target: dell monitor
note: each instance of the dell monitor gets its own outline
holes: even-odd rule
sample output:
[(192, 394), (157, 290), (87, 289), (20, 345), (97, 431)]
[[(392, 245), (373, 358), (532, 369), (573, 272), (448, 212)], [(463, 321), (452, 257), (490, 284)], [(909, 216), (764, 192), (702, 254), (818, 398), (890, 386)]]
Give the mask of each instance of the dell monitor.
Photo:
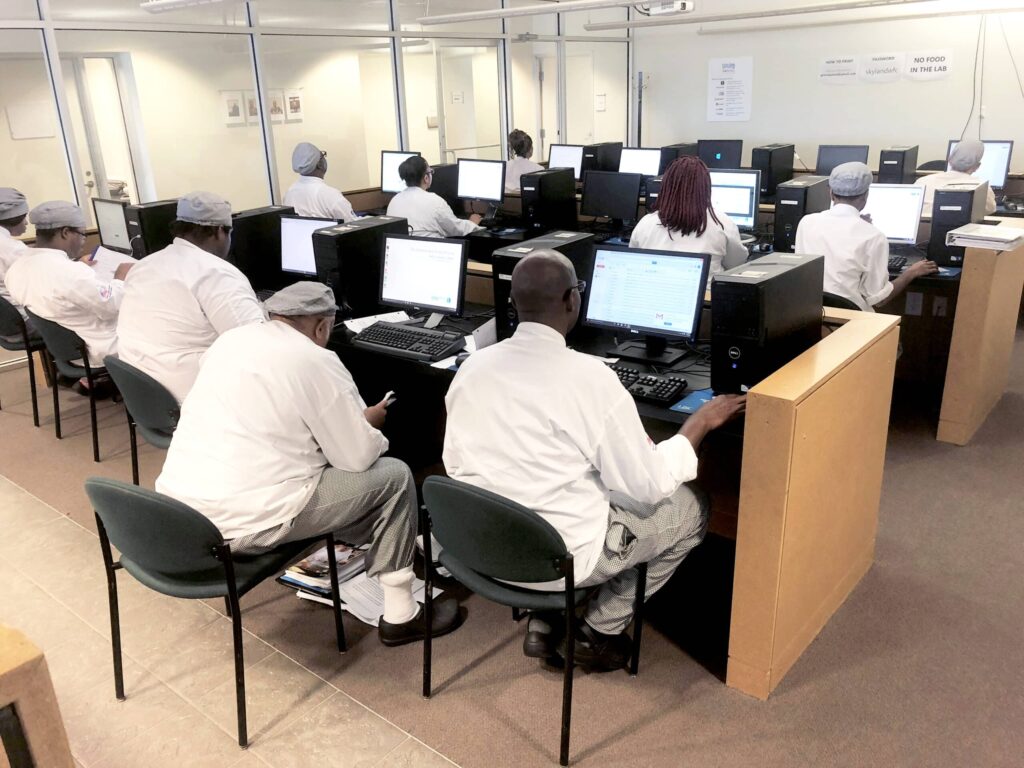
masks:
[(871, 223), (885, 234), (890, 243), (912, 245), (916, 244), (924, 200), (925, 188), (912, 184), (871, 184), (866, 205), (861, 215), (869, 215)]
[(465, 240), (418, 237), (403, 235), (388, 234), (384, 236), (379, 300), (382, 305), (433, 313), (424, 326), (434, 328), (443, 315), (458, 315), (462, 313), (464, 297), (463, 292), (467, 262), (468, 245)]
[(849, 162), (855, 162), (868, 163), (869, 145), (819, 145), (815, 173), (820, 176), (828, 176), (839, 165)]
[(584, 317), (587, 325), (611, 330), (620, 336), (630, 334), (645, 340), (627, 341), (607, 354), (611, 356), (639, 360), (652, 364), (671, 365), (684, 355), (679, 350), (666, 350), (667, 341), (694, 342), (697, 338), (710, 265), (710, 255), (599, 245), (595, 249), (593, 273), (587, 295), (587, 304)]
[[(998, 141), (984, 140), (985, 150), (980, 167), (973, 175), (989, 182), (989, 186), (994, 190), (1003, 190), (1009, 170), (1013, 145), (1013, 141)], [(958, 143), (958, 140), (949, 140), (947, 158), (951, 155)], [(947, 163), (947, 170), (951, 170)]]
[(132, 250), (127, 226), (126, 211), (127, 203), (123, 201), (93, 198), (93, 205), (95, 217), (99, 233), (100, 244), (106, 248), (120, 253), (131, 254)]
[(741, 167), (742, 145), (742, 140), (703, 140), (698, 140), (698, 155), (708, 168), (737, 169)]
[(457, 193), (459, 198), (466, 200), (478, 200), (496, 204), (501, 204), (504, 196), (504, 186), (506, 166), (505, 162), (500, 160), (480, 160), (459, 158), (458, 163), (458, 182)]
[(661, 162), (661, 149), (622, 148), (618, 168), (618, 172), (629, 173), (639, 173), (645, 176), (653, 177), (658, 175)]
[(584, 180), (580, 213), (585, 216), (606, 217), (618, 222), (635, 220), (639, 203), (640, 187), (644, 176), (638, 173), (624, 173), (600, 171), (589, 171)]
[(583, 152), (584, 147), (580, 145), (551, 144), (549, 152), (549, 157), (548, 168), (572, 168), (574, 172), (575, 181), (581, 180), (582, 174)]
[(281, 240), (281, 272), (308, 277), (316, 277), (317, 273), (312, 236), (316, 230), (336, 225), (337, 221), (333, 219), (312, 218), (293, 216), (281, 216), (280, 222)]
[(402, 162), (412, 156), (419, 156), (420, 152), (405, 152), (381, 150), (381, 190), (385, 193), (398, 193), (404, 190), (407, 186), (398, 173), (398, 169)]
[(712, 188), (711, 195), (712, 206), (716, 212), (726, 213), (741, 230), (753, 230), (757, 222), (760, 190), (760, 171), (756, 170), (710, 170)]

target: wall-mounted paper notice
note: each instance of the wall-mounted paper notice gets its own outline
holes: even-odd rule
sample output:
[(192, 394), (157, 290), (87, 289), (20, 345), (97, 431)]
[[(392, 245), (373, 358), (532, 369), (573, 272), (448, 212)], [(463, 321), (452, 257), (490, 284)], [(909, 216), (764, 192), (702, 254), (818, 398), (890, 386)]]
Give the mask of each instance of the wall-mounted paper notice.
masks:
[(865, 82), (880, 83), (899, 81), (903, 73), (905, 53), (888, 53), (886, 54), (871, 54), (860, 57), (859, 78)]
[(751, 119), (753, 64), (753, 57), (737, 57), (709, 59), (708, 67), (707, 122), (733, 121), (747, 121)]
[(904, 77), (911, 80), (933, 80), (946, 79), (950, 77), (952, 70), (953, 57), (951, 49), (913, 52), (907, 54), (905, 62)]
[(838, 55), (823, 58), (820, 63), (819, 70), (819, 81), (825, 84), (847, 84), (856, 82), (860, 57), (852, 55)]
[(10, 104), (5, 107), (11, 136), (13, 140), (55, 137), (56, 133), (56, 125), (54, 117), (53, 106), (47, 101), (41, 100)]

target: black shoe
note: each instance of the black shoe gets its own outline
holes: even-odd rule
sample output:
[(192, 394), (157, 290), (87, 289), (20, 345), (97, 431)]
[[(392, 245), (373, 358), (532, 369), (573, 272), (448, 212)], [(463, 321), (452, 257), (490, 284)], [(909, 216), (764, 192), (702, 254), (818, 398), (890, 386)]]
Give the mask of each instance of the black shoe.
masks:
[[(380, 641), (386, 646), (393, 647), (424, 640), (427, 634), (424, 608), (421, 603), (418, 614), (409, 621), (398, 624), (392, 624), (380, 618), (378, 632)], [(463, 623), (466, 613), (454, 599), (433, 603), (433, 616), (431, 636), (437, 637), (454, 631)]]
[[(557, 656), (558, 645), (564, 633), (564, 613), (545, 611), (530, 615), (527, 621), (527, 631), (524, 638), (523, 647), (524, 655), (531, 658), (549, 659)], [(548, 625), (550, 631), (546, 632), (530, 629), (530, 624), (535, 619), (539, 619)]]
[[(585, 621), (581, 621), (576, 633), (574, 648), (574, 664), (589, 672), (604, 672), (627, 668), (630, 659), (632, 646), (630, 638), (625, 632), (615, 635), (605, 635), (591, 628)], [(561, 656), (565, 657), (565, 645), (564, 640), (560, 647)]]

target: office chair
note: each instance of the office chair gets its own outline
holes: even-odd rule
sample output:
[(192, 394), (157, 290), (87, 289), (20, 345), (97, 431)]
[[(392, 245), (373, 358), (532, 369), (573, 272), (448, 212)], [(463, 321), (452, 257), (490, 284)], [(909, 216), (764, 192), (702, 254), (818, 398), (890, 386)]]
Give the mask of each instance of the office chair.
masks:
[[(318, 541), (326, 542), (331, 579), (334, 617), (339, 653), (347, 650), (341, 613), (334, 539), (331, 533), (301, 541), (289, 542), (265, 554), (252, 556), (234, 555), (214, 524), (196, 510), (167, 496), (116, 480), (94, 477), (86, 481), (85, 488), (94, 509), (108, 586), (116, 699), (125, 700), (116, 571), (123, 568), (144, 585), (162, 594), (185, 599), (224, 598), (227, 612), (232, 620), (235, 671), (238, 745), (248, 747), (240, 598), (263, 581), (276, 575)], [(120, 560), (113, 561), (111, 544), (120, 552)]]
[(861, 307), (851, 300), (845, 297), (829, 292), (823, 292), (823, 306), (858, 311), (862, 311)]
[(139, 485), (139, 472), (137, 438), (137, 431), (141, 433), (146, 442), (165, 451), (169, 446), (180, 415), (180, 408), (174, 396), (158, 381), (142, 371), (112, 356), (107, 356), (103, 363), (124, 400), (129, 428), (133, 484)]
[[(565, 612), (566, 653), (563, 680), (560, 756), (560, 765), (568, 765), (575, 640), (575, 609), (584, 602), (592, 590), (576, 588), (573, 556), (556, 530), (537, 513), (498, 495), (446, 477), (433, 476), (426, 479), (422, 488), (425, 503), (420, 512), (420, 527), (423, 534), (426, 588), (424, 608), (427, 627), (432, 624), (432, 571), (431, 532), (441, 546), (440, 563), (460, 582), (482, 597), (513, 608), (517, 617), (519, 609)], [(646, 563), (638, 567), (638, 578), (634, 609), (634, 629), (629, 670), (631, 675), (637, 675), (646, 585)], [(423, 697), (430, 698), (432, 641), (429, 634), (424, 642)], [(541, 583), (565, 578), (565, 588), (560, 591), (534, 590), (502, 582)]]
[(920, 164), (917, 168), (918, 171), (945, 171), (947, 167), (947, 160), (933, 160)]
[(33, 358), (33, 351), (42, 354), (45, 346), (41, 338), (32, 336), (29, 332), (26, 322), (14, 305), (0, 296), (0, 347), (8, 351), (24, 351), (28, 359), (28, 367), (34, 427), (40, 427), (35, 372)]

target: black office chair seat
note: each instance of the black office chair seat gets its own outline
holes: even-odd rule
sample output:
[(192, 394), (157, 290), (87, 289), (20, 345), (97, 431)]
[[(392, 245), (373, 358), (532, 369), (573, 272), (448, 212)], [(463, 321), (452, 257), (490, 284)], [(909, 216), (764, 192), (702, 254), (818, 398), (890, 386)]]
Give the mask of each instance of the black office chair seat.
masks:
[[(563, 590), (548, 592), (518, 587), (489, 578), (466, 566), (454, 557), (447, 556), (443, 550), (438, 561), (451, 573), (454, 578), (474, 592), (492, 601), (508, 606), (527, 610), (542, 611), (559, 611), (565, 609), (565, 595)], [(581, 588), (574, 591), (574, 601), (577, 605), (581, 604), (592, 590)]]
[(861, 307), (851, 300), (845, 297), (829, 292), (823, 292), (823, 306), (827, 307), (844, 309), (856, 311), (862, 311)]

